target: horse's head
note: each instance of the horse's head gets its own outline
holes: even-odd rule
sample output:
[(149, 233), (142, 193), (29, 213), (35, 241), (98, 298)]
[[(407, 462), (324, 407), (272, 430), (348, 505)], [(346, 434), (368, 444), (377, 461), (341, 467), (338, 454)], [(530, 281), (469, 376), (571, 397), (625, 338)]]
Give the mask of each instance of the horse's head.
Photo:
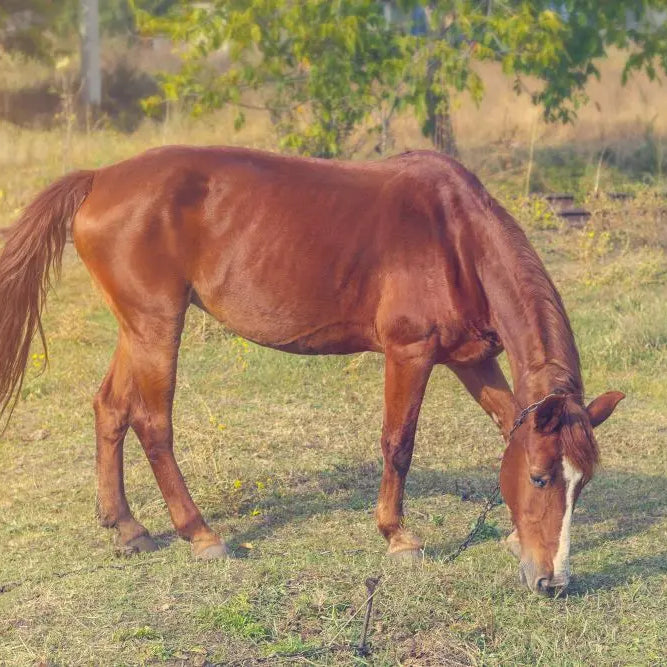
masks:
[(619, 392), (610, 392), (600, 395), (585, 408), (570, 396), (562, 394), (551, 395), (538, 406), (513, 433), (503, 459), (500, 478), (502, 494), (510, 510), (518, 538), (513, 549), (520, 560), (520, 578), (532, 591), (541, 592), (567, 586), (569, 580), (570, 522), (575, 503), (583, 487), (591, 479), (598, 456), (597, 444), (592, 429), (607, 419), (624, 395)]

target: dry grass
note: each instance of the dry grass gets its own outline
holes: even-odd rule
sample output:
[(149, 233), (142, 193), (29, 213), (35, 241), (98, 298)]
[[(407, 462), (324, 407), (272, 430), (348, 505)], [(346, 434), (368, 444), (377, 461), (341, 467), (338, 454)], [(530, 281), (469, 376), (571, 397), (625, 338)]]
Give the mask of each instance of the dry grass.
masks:
[[(607, 60), (599, 62), (600, 79), (591, 79), (586, 91), (590, 101), (578, 111), (578, 120), (572, 125), (540, 126), (539, 142), (548, 145), (560, 145), (568, 143), (598, 141), (602, 143), (626, 138), (637, 131), (639, 125), (655, 122), (655, 129), (663, 134), (667, 131), (667, 117), (662, 113), (667, 99), (667, 90), (658, 82), (651, 82), (644, 74), (635, 75), (622, 87), (620, 79), (625, 57), (622, 52), (613, 52)], [(462, 100), (455, 118), (457, 132), (469, 143), (485, 146), (492, 145), (502, 137), (513, 134), (516, 141), (527, 144), (534, 119), (539, 115), (526, 94), (517, 97), (509, 80), (499, 75), (499, 68), (494, 65), (484, 65), (480, 72), (485, 83), (486, 95), (478, 109), (467, 99)], [(538, 90), (538, 82), (527, 80), (526, 85), (529, 90)]]

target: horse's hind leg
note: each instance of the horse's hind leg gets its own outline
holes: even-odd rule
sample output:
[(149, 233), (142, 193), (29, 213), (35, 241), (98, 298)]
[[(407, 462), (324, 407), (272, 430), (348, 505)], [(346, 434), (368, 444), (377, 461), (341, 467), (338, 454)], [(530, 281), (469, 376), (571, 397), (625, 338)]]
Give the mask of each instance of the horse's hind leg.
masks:
[(384, 465), (376, 515), (378, 527), (389, 543), (389, 554), (395, 554), (415, 556), (423, 544), (404, 529), (402, 524), (404, 484), (411, 461), (418, 417), (424, 393), (433, 364), (433, 356), (428, 344), (386, 350), (385, 374), (385, 406), (382, 437), (382, 447)]
[(125, 495), (123, 476), (123, 444), (129, 425), (132, 385), (128, 360), (123, 348), (122, 338), (115, 353), (109, 370), (94, 400), (97, 450), (97, 512), (101, 525), (117, 529), (117, 543), (119, 550), (125, 553), (156, 550), (156, 546), (145, 527), (134, 519)]
[(171, 516), (172, 521), (178, 534), (192, 543), (193, 554), (198, 558), (205, 559), (224, 557), (227, 552), (225, 545), (207, 525), (190, 495), (173, 453), (172, 406), (176, 380), (176, 365), (185, 310), (170, 317), (162, 316), (158, 318), (143, 315), (134, 317), (132, 333), (128, 335), (129, 351), (136, 397), (131, 406), (130, 423), (137, 434), (150, 464)]

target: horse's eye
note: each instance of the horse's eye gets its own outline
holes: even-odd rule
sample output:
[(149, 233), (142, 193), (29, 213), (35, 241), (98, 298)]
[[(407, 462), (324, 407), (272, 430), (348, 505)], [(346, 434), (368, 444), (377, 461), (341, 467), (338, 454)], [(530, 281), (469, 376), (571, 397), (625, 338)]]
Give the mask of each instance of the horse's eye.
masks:
[(548, 478), (545, 476), (531, 475), (530, 478), (532, 484), (538, 488), (543, 488), (547, 484)]

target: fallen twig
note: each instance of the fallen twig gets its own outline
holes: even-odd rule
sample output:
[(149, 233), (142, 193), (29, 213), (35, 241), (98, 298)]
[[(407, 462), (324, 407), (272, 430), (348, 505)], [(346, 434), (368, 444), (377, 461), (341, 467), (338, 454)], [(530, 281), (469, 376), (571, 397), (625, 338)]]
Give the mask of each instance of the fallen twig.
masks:
[(373, 599), (380, 579), (379, 575), (378, 577), (370, 577), (365, 580), (368, 596), (366, 606), (366, 611), (362, 633), (358, 646), (356, 647), (356, 651), (359, 656), (364, 657), (369, 655), (370, 651), (366, 644), (369, 625), (372, 613)]

